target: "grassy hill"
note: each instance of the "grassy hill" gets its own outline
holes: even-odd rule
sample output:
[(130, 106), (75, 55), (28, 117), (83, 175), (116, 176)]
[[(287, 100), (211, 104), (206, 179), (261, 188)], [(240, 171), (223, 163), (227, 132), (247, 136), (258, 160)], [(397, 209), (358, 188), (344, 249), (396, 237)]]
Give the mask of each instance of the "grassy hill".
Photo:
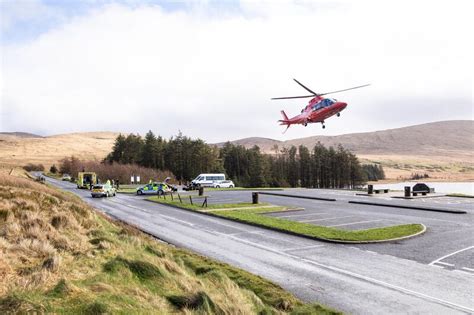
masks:
[(21, 166), (30, 163), (41, 163), (46, 166), (50, 166), (66, 156), (74, 155), (82, 159), (93, 160), (102, 160), (112, 149), (115, 139), (120, 134), (115, 132), (88, 132), (84, 133), (75, 133), (65, 134), (43, 137), (22, 133), (0, 133), (0, 165), (9, 166)]
[[(249, 147), (257, 145), (265, 152), (272, 154), (276, 146), (280, 149), (293, 145), (297, 146), (302, 144), (312, 148), (318, 141), (327, 146), (336, 146), (340, 144), (355, 153), (363, 162), (372, 163), (380, 163), (384, 166), (387, 176), (392, 179), (407, 178), (413, 173), (427, 173), (432, 178), (439, 180), (474, 180), (474, 120), (461, 120), (459, 121), (444, 121), (381, 131), (349, 134), (334, 136), (318, 136), (282, 141), (272, 139), (256, 137), (242, 139), (231, 142)], [(19, 132), (15, 133), (0, 133), (0, 165), (12, 166), (21, 166), (30, 163), (41, 163), (48, 167), (65, 156), (75, 155), (82, 159), (93, 160), (101, 160), (111, 151), (115, 138), (120, 133), (112, 132), (97, 132), (75, 133), (44, 137)], [(222, 146), (223, 142), (215, 145)]]
[[(474, 180), (474, 120), (463, 120), (459, 121), (444, 121), (373, 132), (348, 134), (335, 136), (318, 136), (282, 141), (264, 138), (246, 138), (231, 142), (249, 147), (257, 145), (265, 152), (274, 154), (276, 146), (281, 149), (286, 147), (304, 145), (311, 148), (319, 142), (326, 146), (336, 146), (340, 144), (353, 152), (364, 162), (381, 163), (385, 168), (387, 174), (389, 178), (408, 177), (413, 173), (427, 173), (435, 179), (450, 180)], [(219, 142), (219, 146), (224, 144)]]
[(0, 173), (0, 313), (71, 313), (78, 314), (127, 313), (232, 314), (335, 314), (331, 310), (316, 304), (305, 304), (278, 286), (262, 278), (232, 267), (159, 242), (131, 227), (111, 220), (97, 212), (76, 196), (26, 179)]

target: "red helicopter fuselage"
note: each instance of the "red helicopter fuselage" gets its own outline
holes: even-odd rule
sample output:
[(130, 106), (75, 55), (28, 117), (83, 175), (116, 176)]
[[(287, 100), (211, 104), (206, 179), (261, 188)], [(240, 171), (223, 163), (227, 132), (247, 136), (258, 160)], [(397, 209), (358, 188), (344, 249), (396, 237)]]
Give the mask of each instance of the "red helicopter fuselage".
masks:
[(323, 123), (328, 118), (334, 115), (340, 115), (339, 113), (347, 107), (347, 103), (338, 101), (334, 99), (326, 98), (320, 96), (316, 96), (311, 99), (306, 107), (302, 109), (301, 113), (291, 118), (288, 118), (284, 111), (281, 111), (284, 119), (280, 120), (279, 119), (280, 125), (285, 125), (289, 126), (295, 124), (301, 124), (305, 126), (310, 123)]
[(317, 93), (305, 86), (297, 80), (292, 79), (298, 84), (306, 90), (311, 93), (310, 95), (298, 96), (282, 97), (272, 98), (272, 100), (294, 99), (311, 98), (306, 107), (302, 109), (300, 114), (291, 118), (290, 119), (282, 109), (281, 113), (284, 119), (279, 120), (280, 124), (287, 126), (287, 130), (291, 125), (300, 124), (306, 126), (311, 123), (321, 123), (323, 128), (325, 128), (324, 122), (328, 118), (334, 115), (340, 116), (340, 112), (347, 107), (347, 103), (338, 101), (334, 99), (322, 97), (325, 95), (356, 89), (368, 86), (368, 84), (353, 87), (341, 90), (323, 93)]

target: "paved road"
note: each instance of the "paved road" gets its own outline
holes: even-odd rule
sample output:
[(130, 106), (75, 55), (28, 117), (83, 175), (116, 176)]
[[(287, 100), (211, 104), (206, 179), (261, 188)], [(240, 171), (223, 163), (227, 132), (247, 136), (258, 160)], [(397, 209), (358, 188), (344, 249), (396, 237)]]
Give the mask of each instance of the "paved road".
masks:
[[(159, 238), (209, 257), (234, 265), (274, 281), (300, 298), (306, 301), (317, 301), (346, 312), (359, 314), (402, 313), (450, 314), (474, 312), (473, 292), (474, 278), (468, 271), (453, 271), (430, 264), (375, 252), (371, 244), (367, 247), (346, 246), (320, 242), (247, 225), (155, 204), (133, 195), (121, 195), (107, 199), (92, 199), (88, 191), (76, 190), (73, 184), (47, 179), (52, 183), (64, 189), (76, 193), (96, 208), (112, 216), (136, 225)], [(392, 246), (406, 247), (418, 239), (414, 239), (401, 242)], [(457, 254), (440, 259), (440, 262), (449, 263)], [(225, 199), (230, 192), (224, 192), (220, 198)], [(374, 212), (360, 206), (359, 211)], [(420, 213), (417, 217), (422, 218), (426, 212)], [(321, 208), (327, 207), (327, 203), (321, 204)], [(458, 254), (466, 254), (468, 249)], [(291, 203), (298, 203), (295, 198)], [(460, 224), (456, 219), (453, 224)], [(217, 201), (218, 194), (214, 194)], [(472, 232), (470, 241), (472, 246)]]

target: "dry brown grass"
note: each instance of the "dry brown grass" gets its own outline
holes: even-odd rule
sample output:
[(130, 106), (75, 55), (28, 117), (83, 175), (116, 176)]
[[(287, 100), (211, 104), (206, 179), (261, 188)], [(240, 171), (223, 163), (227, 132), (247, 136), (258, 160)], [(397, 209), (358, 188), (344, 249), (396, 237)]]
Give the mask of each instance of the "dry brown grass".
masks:
[(115, 140), (119, 133), (111, 132), (90, 132), (86, 133), (76, 133), (51, 136), (42, 138), (34, 137), (20, 137), (12, 135), (0, 135), (0, 164), (12, 167), (25, 165), (29, 163), (40, 163), (44, 164), (47, 170), (53, 164), (57, 165), (59, 160), (67, 156), (73, 155), (81, 159), (101, 161), (111, 151)]
[[(78, 206), (76, 198), (71, 195), (63, 194), (54, 189), (27, 179), (8, 175), (3, 172), (0, 176), (0, 249), (3, 258), (0, 266), (3, 276), (9, 279), (9, 286), (17, 286), (23, 288), (41, 287), (49, 280), (54, 281), (56, 277), (50, 274), (58, 271), (61, 259), (58, 253), (67, 254), (85, 253), (91, 246), (87, 241), (87, 233), (94, 224), (93, 219), (94, 213), (84, 205)], [(0, 296), (9, 289), (5, 286), (0, 284)], [(59, 233), (58, 229), (68, 228), (68, 233)]]
[[(0, 172), (0, 313), (144, 313), (157, 313), (210, 314), (285, 314), (289, 311), (306, 305), (279, 287), (261, 278), (229, 266), (160, 243), (131, 226), (115, 221), (95, 211), (78, 198), (25, 178), (19, 178)], [(311, 307), (313, 311), (322, 310), (321, 306)]]

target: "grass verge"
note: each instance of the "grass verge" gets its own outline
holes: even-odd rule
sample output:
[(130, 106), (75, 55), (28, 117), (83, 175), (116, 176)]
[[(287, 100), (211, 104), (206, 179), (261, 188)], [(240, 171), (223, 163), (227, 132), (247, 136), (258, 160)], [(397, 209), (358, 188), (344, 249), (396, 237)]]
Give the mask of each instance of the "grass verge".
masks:
[(318, 304), (306, 304), (270, 281), (237, 268), (161, 243), (130, 226), (111, 220), (95, 211), (78, 197), (29, 180), (6, 175), (0, 173), (0, 278), (6, 281), (0, 281), (0, 314), (31, 313), (69, 313), (78, 314), (127, 313), (164, 314), (175, 313), (196, 314), (332, 314), (336, 312)]
[[(350, 242), (372, 242), (383, 241), (405, 237), (413, 235), (423, 231), (424, 226), (420, 224), (408, 224), (362, 230), (345, 230), (299, 222), (292, 221), (274, 217), (262, 215), (267, 212), (284, 211), (286, 207), (263, 207), (263, 203), (256, 206), (248, 203), (234, 204), (221, 204), (211, 205), (207, 208), (202, 208), (201, 206), (184, 203), (177, 201), (165, 200), (151, 197), (149, 200), (186, 209), (197, 211), (205, 211), (210, 214), (260, 226), (309, 237), (331, 241)], [(220, 210), (220, 209), (230, 208), (231, 210)], [(235, 208), (245, 208), (240, 210)], [(219, 209), (213, 211), (211, 209)]]

